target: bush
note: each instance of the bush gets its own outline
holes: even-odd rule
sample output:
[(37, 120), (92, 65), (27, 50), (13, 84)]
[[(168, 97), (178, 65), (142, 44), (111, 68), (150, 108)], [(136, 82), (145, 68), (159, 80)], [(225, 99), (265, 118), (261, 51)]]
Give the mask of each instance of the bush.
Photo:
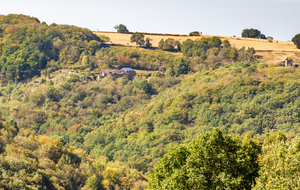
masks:
[(194, 32), (189, 33), (189, 36), (200, 36), (200, 33), (198, 31), (194, 31)]
[(129, 33), (129, 31), (125, 25), (124, 24), (120, 24), (118, 25), (117, 25), (114, 27), (117, 31), (119, 33)]

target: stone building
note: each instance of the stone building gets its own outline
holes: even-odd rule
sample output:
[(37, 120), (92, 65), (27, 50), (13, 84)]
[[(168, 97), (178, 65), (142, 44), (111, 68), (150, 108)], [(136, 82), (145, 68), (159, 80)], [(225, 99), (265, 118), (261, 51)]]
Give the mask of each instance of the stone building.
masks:
[(119, 70), (117, 69), (111, 69), (103, 70), (98, 76), (98, 78), (104, 78), (108, 76), (111, 76), (113, 80), (116, 80), (118, 78), (123, 77), (123, 75), (127, 75), (131, 80), (133, 80), (136, 74), (136, 72), (131, 68), (123, 68)]

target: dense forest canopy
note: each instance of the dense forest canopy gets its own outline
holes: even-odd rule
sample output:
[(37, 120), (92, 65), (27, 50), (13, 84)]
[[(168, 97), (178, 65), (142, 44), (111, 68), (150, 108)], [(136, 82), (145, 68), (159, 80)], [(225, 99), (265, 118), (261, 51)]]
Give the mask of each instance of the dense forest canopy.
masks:
[[(254, 59), (255, 50), (251, 47), (238, 49), (232, 47), (228, 41), (215, 37), (190, 40), (177, 44), (171, 39), (162, 42), (162, 47), (171, 48), (177, 46), (178, 53), (156, 50), (118, 46), (110, 46), (104, 43), (108, 38), (95, 36), (90, 30), (74, 26), (41, 23), (37, 18), (21, 15), (0, 16), (0, 62), (2, 85), (0, 85), (0, 109), (2, 118), (0, 124), (0, 187), (7, 189), (35, 188), (44, 189), (140, 189), (147, 188), (148, 176), (153, 177), (165, 159), (159, 160), (165, 156), (171, 155), (177, 147), (188, 147), (200, 134), (213, 139), (212, 133), (207, 133), (217, 128), (224, 136), (231, 135), (228, 141), (238, 148), (247, 146), (253, 142), (262, 145), (255, 153), (255, 171), (246, 182), (240, 177), (227, 179), (237, 179), (231, 183), (227, 180), (226, 187), (254, 187), (258, 189), (265, 187), (276, 188), (271, 180), (279, 178), (270, 168), (279, 166), (286, 169), (285, 178), (280, 180), (297, 179), (297, 175), (291, 174), (298, 169), (289, 162), (288, 158), (298, 159), (299, 148), (297, 139), (292, 140), (299, 132), (300, 111), (299, 68), (260, 63)], [(97, 79), (98, 74), (102, 69), (129, 67), (139, 70), (133, 81), (126, 76), (113, 80), (109, 77)], [(280, 150), (285, 157), (280, 157), (282, 165), (272, 162), (278, 156), (274, 150)], [(199, 146), (195, 146), (187, 150), (197, 152)], [(236, 167), (228, 165), (236, 173)], [(296, 187), (285, 181), (288, 187)], [(162, 183), (153, 178), (156, 184)], [(283, 151), (288, 147), (292, 148), (288, 151)], [(292, 167), (283, 167), (285, 163)], [(153, 184), (148, 187), (156, 188)], [(33, 83), (38, 79), (39, 83)]]
[(3, 74), (10, 80), (20, 80), (27, 77), (32, 77), (38, 74), (40, 69), (44, 69), (47, 64), (61, 65), (74, 64), (79, 61), (80, 57), (86, 54), (94, 54), (96, 50), (100, 48), (100, 38), (92, 33), (90, 30), (73, 26), (52, 24), (49, 27), (46, 23), (41, 23), (37, 18), (20, 15), (8, 15), (0, 17), (1, 39), (0, 48), (0, 68)]

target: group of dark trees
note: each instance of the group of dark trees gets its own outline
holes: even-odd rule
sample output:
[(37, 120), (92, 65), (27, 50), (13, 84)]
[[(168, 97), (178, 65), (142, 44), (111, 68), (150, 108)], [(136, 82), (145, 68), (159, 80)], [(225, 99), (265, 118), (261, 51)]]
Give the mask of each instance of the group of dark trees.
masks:
[(175, 46), (177, 51), (181, 51), (181, 45), (180, 41), (174, 40), (173, 38), (169, 38), (165, 40), (163, 39), (161, 39), (158, 45), (158, 47), (160, 50), (169, 51), (173, 51), (175, 50)]
[(220, 37), (214, 37), (210, 38), (203, 38), (194, 41), (189, 39), (185, 41), (181, 44), (181, 50), (185, 56), (193, 58), (193, 62), (211, 67), (217, 66), (219, 64), (223, 65), (232, 62), (241, 61), (250, 62), (253, 58), (254, 53), (255, 55), (255, 51), (252, 47), (247, 49), (243, 46), (239, 51), (234, 47), (232, 47), (228, 40), (221, 41)]
[(201, 34), (197, 31), (193, 31), (195, 32), (191, 32), (190, 31), (189, 36), (201, 36)]
[(260, 32), (260, 31), (256, 29), (251, 28), (249, 29), (244, 29), (242, 32), (242, 37), (252, 38), (267, 39), (265, 35)]
[(125, 33), (125, 34), (129, 33), (129, 31), (125, 25), (124, 24), (120, 24), (113, 27), (117, 30), (118, 33)]
[(137, 46), (140, 46), (145, 45), (146, 48), (148, 48), (152, 47), (151, 40), (148, 36), (145, 41), (144, 37), (145, 37), (142, 33), (136, 32), (137, 33), (133, 33), (130, 39), (131, 44), (132, 43), (136, 43)]

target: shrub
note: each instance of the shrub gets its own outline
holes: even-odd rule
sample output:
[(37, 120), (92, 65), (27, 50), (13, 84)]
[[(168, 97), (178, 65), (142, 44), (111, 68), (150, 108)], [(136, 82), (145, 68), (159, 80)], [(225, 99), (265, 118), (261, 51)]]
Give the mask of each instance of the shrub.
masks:
[(200, 36), (200, 33), (198, 31), (194, 31), (190, 33), (189, 32), (189, 36)]

